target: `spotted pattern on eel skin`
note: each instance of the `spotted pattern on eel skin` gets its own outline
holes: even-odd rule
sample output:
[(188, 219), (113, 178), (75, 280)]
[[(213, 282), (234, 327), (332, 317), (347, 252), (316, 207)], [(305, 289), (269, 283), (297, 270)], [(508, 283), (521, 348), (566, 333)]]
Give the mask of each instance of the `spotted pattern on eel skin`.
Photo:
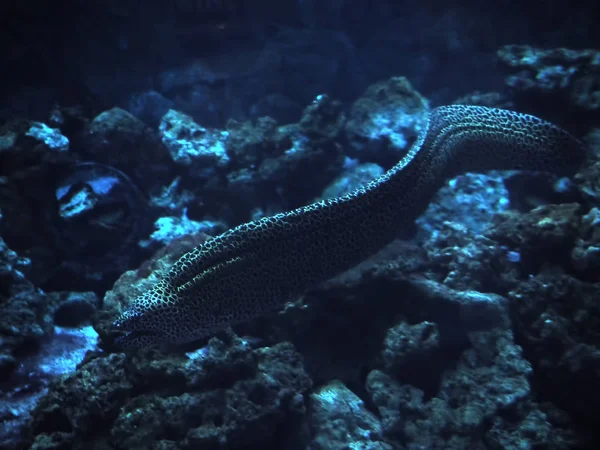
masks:
[(477, 106), (453, 105), (432, 109), (422, 133), (410, 150), (394, 167), (377, 179), (348, 195), (321, 201), (286, 212), (238, 226), (204, 243), (181, 257), (154, 287), (137, 298), (114, 324), (126, 333), (116, 341), (124, 348), (137, 348), (164, 343), (184, 343), (210, 335), (219, 330), (276, 309), (311, 287), (357, 264), (390, 242), (425, 210), (434, 194), (449, 179), (468, 171), (523, 169), (545, 171), (563, 175), (573, 174), (585, 159), (585, 147), (579, 140), (557, 126), (536, 117), (511, 111)]

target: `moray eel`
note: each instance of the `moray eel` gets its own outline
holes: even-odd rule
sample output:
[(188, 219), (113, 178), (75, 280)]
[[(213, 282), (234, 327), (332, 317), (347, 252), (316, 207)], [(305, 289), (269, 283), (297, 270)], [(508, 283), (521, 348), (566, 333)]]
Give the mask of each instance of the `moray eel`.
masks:
[(314, 203), (294, 210), (240, 225), (208, 241), (182, 256), (153, 288), (137, 298), (114, 324), (125, 333), (116, 342), (124, 348), (137, 348), (156, 345), (185, 343), (210, 335), (219, 330), (276, 309), (308, 289), (359, 263), (390, 242), (425, 210), (432, 197), (445, 181), (467, 171), (520, 169), (552, 172), (559, 175), (572, 175), (585, 159), (585, 148), (581, 141), (554, 125), (536, 117), (511, 111), (477, 106), (454, 105), (432, 109), (423, 132), (401, 161), (379, 178), (350, 194)]

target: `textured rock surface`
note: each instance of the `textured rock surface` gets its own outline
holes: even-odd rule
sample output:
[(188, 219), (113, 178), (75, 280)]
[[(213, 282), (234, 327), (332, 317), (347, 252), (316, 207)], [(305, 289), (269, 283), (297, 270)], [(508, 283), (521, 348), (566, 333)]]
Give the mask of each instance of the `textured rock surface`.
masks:
[(498, 52), (499, 60), (510, 69), (511, 74), (506, 77), (506, 85), (518, 92), (552, 95), (556, 98), (564, 97), (570, 106), (585, 110), (598, 110), (600, 106), (600, 51), (592, 49), (583, 50), (562, 48), (550, 49), (537, 48), (526, 45), (509, 45), (501, 48)]

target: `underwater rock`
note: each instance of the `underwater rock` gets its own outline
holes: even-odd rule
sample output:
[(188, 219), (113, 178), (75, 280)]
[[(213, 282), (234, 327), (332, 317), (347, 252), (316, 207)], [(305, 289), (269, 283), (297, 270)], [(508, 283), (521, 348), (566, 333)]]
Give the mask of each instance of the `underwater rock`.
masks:
[[(250, 123), (239, 125), (231, 131), (232, 140), (228, 141), (234, 160), (246, 166), (232, 171), (227, 174), (228, 183), (227, 188), (229, 195), (234, 194), (237, 199), (230, 198), (235, 206), (249, 213), (259, 207), (263, 212), (254, 216), (276, 212), (280, 212), (282, 203), (285, 209), (291, 209), (307, 204), (320, 194), (325, 187), (341, 171), (344, 159), (343, 150), (335, 138), (323, 135), (318, 139), (311, 139), (295, 124), (276, 127), (272, 119), (260, 119), (253, 127)], [(246, 149), (249, 156), (241, 157)], [(318, 126), (327, 127), (324, 122)]]
[(495, 241), (483, 235), (474, 233), (457, 222), (444, 222), (440, 228), (429, 235), (423, 245), (427, 252), (430, 266), (443, 285), (456, 290), (477, 290), (481, 292), (493, 292), (501, 295), (506, 294), (515, 283), (518, 272), (518, 265), (508, 258), (508, 249), (501, 246)]
[[(436, 384), (434, 381), (420, 375), (422, 366), (433, 367), (443, 363), (445, 355), (454, 354), (457, 345), (465, 340), (467, 333), (508, 326), (508, 303), (506, 298), (499, 295), (471, 290), (467, 287), (461, 289), (452, 289), (434, 280), (435, 264), (429, 263), (423, 247), (398, 240), (368, 260), (314, 289), (297, 301), (289, 304), (275, 317), (267, 317), (257, 321), (236, 326), (236, 333), (260, 337), (275, 342), (286, 340), (293, 342), (303, 353), (308, 371), (314, 379), (338, 379), (350, 386), (361, 381), (366, 366), (381, 365), (382, 344), (400, 317), (408, 324), (430, 323), (436, 331), (432, 332), (430, 346), (425, 349), (422, 342), (415, 343), (414, 358), (423, 363), (402, 373)], [(403, 367), (400, 350), (397, 357), (389, 356), (390, 367), (397, 363)], [(493, 272), (493, 266), (484, 264), (486, 272)], [(440, 336), (438, 349), (435, 345), (435, 334)], [(415, 335), (421, 329), (414, 324)], [(389, 341), (389, 349), (394, 348), (393, 341)], [(339, 355), (335, 360), (330, 359), (332, 354)]]
[[(0, 237), (0, 297), (8, 297), (22, 291), (32, 292), (33, 287), (27, 279), (31, 266), (31, 259), (23, 257), (8, 247), (5, 241)], [(2, 214), (0, 210), (0, 222), (2, 218)]]
[(48, 124), (50, 127), (59, 129), (66, 136), (72, 136), (74, 140), (74, 145), (78, 146), (80, 133), (84, 131), (89, 124), (90, 120), (86, 114), (89, 112), (84, 105), (65, 106), (57, 104), (50, 112), (48, 118)]
[(99, 424), (107, 424), (117, 416), (125, 395), (133, 388), (132, 384), (127, 375), (124, 355), (113, 354), (103, 358), (93, 358), (82, 365), (75, 374), (71, 374), (56, 381), (50, 388), (54, 395), (43, 397), (33, 412), (30, 427), (28, 431), (31, 440), (32, 448), (46, 448), (45, 442), (62, 441), (67, 445), (73, 447), (76, 443), (75, 438), (85, 430), (92, 428), (100, 431)]
[(588, 134), (586, 138), (590, 151), (588, 162), (578, 173), (574, 178), (575, 183), (580, 191), (583, 198), (590, 204), (594, 206), (600, 206), (600, 128), (594, 128)]
[[(405, 443), (410, 448), (426, 448), (431, 449), (454, 448), (484, 448), (483, 441), (488, 421), (502, 411), (512, 411), (527, 403), (530, 392), (528, 377), (532, 368), (522, 355), (522, 350), (515, 343), (510, 330), (496, 329), (489, 331), (469, 333), (470, 347), (461, 352), (458, 361), (437, 375), (441, 378), (433, 392), (426, 396), (422, 390), (410, 384), (400, 383), (384, 371), (374, 370), (369, 373), (366, 380), (366, 390), (371, 401), (376, 407), (382, 419), (383, 433), (388, 440)], [(421, 377), (436, 377), (436, 374), (420, 371)], [(506, 431), (511, 430), (514, 424), (506, 424)]]
[(273, 206), (280, 205), (283, 199), (281, 189), (268, 182), (271, 181), (261, 177), (260, 169), (264, 162), (278, 157), (292, 146), (292, 134), (298, 132), (294, 126), (291, 130), (285, 127), (279, 127), (275, 121), (269, 117), (261, 117), (254, 122), (248, 121), (241, 122), (231, 119), (227, 123), (224, 133), (227, 133), (225, 144), (230, 163), (225, 177), (214, 177), (207, 181), (203, 191), (207, 194), (201, 198), (207, 210), (214, 211), (216, 215), (226, 220), (229, 224), (245, 222), (254, 212), (263, 208), (267, 209)]
[(426, 122), (429, 109), (429, 102), (415, 90), (409, 81), (404, 77), (393, 77), (388, 80), (379, 82), (369, 86), (363, 96), (354, 102), (351, 108), (345, 128), (350, 145), (348, 156), (358, 158), (362, 161), (376, 162), (387, 168), (396, 163), (404, 154), (416, 139)]
[(345, 121), (345, 113), (341, 101), (332, 100), (328, 95), (322, 94), (316, 97), (311, 104), (304, 109), (302, 116), (299, 122), (299, 129), (313, 142), (320, 139), (329, 140), (337, 138), (343, 128)]
[[(411, 294), (422, 298), (422, 301), (432, 304), (438, 303), (437, 310), (432, 310), (428, 312), (427, 316), (437, 321), (436, 327), (440, 327), (440, 331), (436, 330), (432, 337), (426, 332), (424, 336), (433, 340), (427, 340), (427, 350), (433, 351), (437, 339), (439, 345), (443, 345), (439, 338), (435, 338), (435, 333), (443, 332), (447, 339), (451, 333), (457, 336), (474, 331), (488, 330), (498, 327), (505, 327), (509, 324), (508, 311), (508, 302), (506, 298), (500, 295), (469, 290), (453, 290), (443, 284), (430, 280), (416, 279), (410, 282), (410, 288), (414, 290)], [(425, 345), (421, 345), (420, 350), (424, 350)], [(446, 317), (441, 316), (446, 313)]]
[(0, 310), (2, 321), (0, 325), (0, 354), (4, 359), (0, 380), (7, 381), (18, 367), (18, 363), (22, 357), (38, 351), (43, 342), (52, 332), (51, 320), (47, 320), (49, 311), (46, 305), (46, 299), (44, 295), (33, 291), (24, 291), (12, 296), (4, 298)]
[(570, 266), (570, 253), (579, 234), (582, 211), (580, 204), (565, 204), (561, 205), (549, 205), (538, 207), (525, 214), (520, 214), (513, 211), (508, 211), (495, 216), (492, 225), (485, 233), (488, 237), (505, 246), (510, 250), (518, 252), (520, 256), (519, 267), (527, 274), (535, 274), (545, 265), (555, 265), (568, 270)]
[(319, 450), (342, 450), (350, 448), (359, 448), (367, 450), (392, 450), (392, 446), (385, 442), (381, 433), (381, 424), (375, 415), (368, 410), (362, 400), (342, 383), (338, 379), (318, 388), (310, 397), (311, 401), (308, 411), (311, 417), (312, 441), (309, 447)]
[(155, 248), (166, 245), (176, 239), (189, 235), (203, 235), (216, 236), (226, 231), (227, 227), (221, 222), (207, 220), (201, 221), (190, 220), (185, 213), (180, 217), (170, 216), (165, 216), (158, 218), (155, 222), (155, 229), (147, 240), (140, 241), (140, 246)]
[[(0, 448), (12, 449), (26, 448), (24, 440), (27, 428), (31, 421), (31, 412), (39, 401), (48, 391), (48, 386), (55, 380), (66, 374), (73, 372), (78, 364), (83, 360), (86, 352), (95, 350), (97, 336), (90, 327), (86, 326), (79, 329), (64, 329), (56, 327), (51, 335), (46, 335), (37, 353), (32, 353), (18, 358), (18, 366), (10, 378), (2, 383), (0, 394)], [(59, 429), (65, 424), (58, 424)]]
[(69, 147), (69, 141), (67, 137), (63, 136), (59, 130), (55, 128), (51, 128), (45, 124), (40, 122), (34, 122), (29, 130), (25, 134), (25, 135), (45, 144), (48, 150), (59, 151), (68, 151)]
[(169, 110), (162, 118), (159, 127), (159, 131), (162, 141), (169, 151), (171, 158), (174, 163), (187, 169), (192, 176), (201, 180), (211, 177), (216, 170), (226, 168), (230, 162), (224, 143), (227, 137), (227, 132), (207, 129), (197, 124), (190, 116), (174, 110)]
[(589, 49), (574, 49), (562, 48), (546, 49), (538, 48), (527, 45), (507, 45), (500, 48), (497, 53), (499, 60), (508, 69), (509, 73), (505, 80), (506, 85), (517, 93), (532, 93), (538, 95), (552, 96), (562, 98), (568, 102), (569, 106), (582, 110), (595, 111), (600, 110), (600, 51)]
[(514, 417), (508, 418), (498, 415), (492, 421), (492, 426), (485, 434), (485, 443), (491, 448), (498, 448), (507, 449), (511, 448), (529, 449), (542, 448), (550, 450), (558, 450), (578, 448), (585, 448), (585, 443), (578, 439), (575, 432), (569, 426), (569, 420), (565, 416), (564, 412), (547, 403), (539, 405), (533, 402), (525, 406), (518, 408)]
[(87, 128), (82, 134), (82, 152), (93, 161), (110, 165), (130, 175), (144, 188), (151, 189), (158, 183), (165, 180), (168, 175), (169, 165), (165, 164), (169, 157), (169, 153), (153, 131), (139, 119), (123, 109), (116, 107), (99, 114), (90, 122)]
[[(46, 393), (48, 384), (57, 376), (74, 370), (87, 350), (93, 349), (96, 341), (95, 332), (88, 326), (78, 330), (67, 330), (55, 325), (79, 326), (89, 318), (97, 299), (94, 293), (60, 292), (43, 293), (26, 278), (30, 265), (27, 259), (10, 250), (0, 237), (0, 448), (18, 448), (22, 443), (22, 429), (29, 419), (31, 411), (39, 399)], [(91, 308), (79, 308), (77, 298), (89, 304)]]
[(449, 220), (460, 224), (475, 234), (482, 233), (491, 222), (493, 216), (499, 212), (506, 211), (510, 205), (508, 191), (503, 181), (503, 174), (499, 172), (489, 172), (484, 174), (467, 173), (451, 180), (439, 190), (425, 212), (417, 219), (417, 223), (424, 232), (429, 233), (439, 231), (442, 227), (444, 222)]
[(136, 117), (152, 128), (156, 128), (159, 126), (161, 118), (171, 109), (173, 108), (173, 102), (155, 90), (148, 90), (131, 95), (128, 101), (128, 105), (127, 109)]
[(76, 328), (90, 321), (99, 306), (99, 301), (95, 293), (91, 292), (72, 293), (68, 292), (64, 293), (58, 292), (49, 295), (59, 295), (61, 298), (59, 303), (53, 312), (53, 321), (55, 325), (62, 327)]
[(374, 163), (364, 163), (360, 164), (355, 160), (347, 158), (344, 167), (345, 171), (331, 182), (323, 191), (319, 199), (326, 199), (333, 198), (349, 194), (357, 189), (362, 187), (382, 175), (384, 171), (382, 167)]
[(183, 211), (188, 207), (198, 202), (195, 194), (190, 188), (184, 187), (184, 185), (182, 176), (178, 175), (167, 185), (160, 187), (154, 195), (151, 195), (149, 202), (151, 208), (156, 208), (162, 211), (167, 211), (175, 213), (179, 213)]
[(386, 335), (380, 357), (384, 368), (389, 373), (399, 374), (397, 375), (403, 378), (403, 372), (409, 371), (415, 373), (427, 370), (430, 365), (430, 360), (436, 357), (440, 344), (440, 336), (436, 324), (425, 321), (414, 325), (402, 322), (388, 329)]
[(581, 222), (579, 230), (579, 235), (571, 252), (571, 256), (573, 268), (581, 278), (594, 282), (600, 282), (600, 209), (594, 207), (586, 214), (581, 218)]
[(514, 326), (522, 345), (535, 369), (536, 384), (545, 398), (552, 399), (552, 403), (568, 412), (571, 418), (581, 425), (595, 429), (600, 425), (597, 415), (592, 413), (600, 408), (600, 392), (595, 388), (598, 384), (600, 371), (600, 340), (597, 333), (600, 314), (600, 285), (578, 280), (557, 270), (547, 270), (524, 281), (510, 293), (511, 307), (514, 312)]
[(41, 164), (50, 164), (70, 161), (74, 156), (70, 147), (70, 140), (57, 128), (50, 127), (45, 123), (21, 119), (12, 119), (0, 126), (0, 176), (10, 176), (21, 171), (30, 171), (35, 167)]
[(305, 414), (304, 395), (311, 386), (311, 381), (303, 370), (302, 359), (290, 343), (281, 343), (270, 347), (253, 349), (240, 338), (225, 342), (213, 338), (207, 346), (187, 356), (175, 356), (156, 360), (144, 357), (131, 359), (122, 354), (112, 354), (104, 357), (92, 356), (79, 366), (76, 372), (59, 380), (51, 386), (51, 395), (44, 397), (34, 411), (29, 436), (35, 448), (43, 448), (44, 442), (64, 441), (73, 449), (82, 446), (91, 439), (102, 439), (115, 448), (142, 449), (157, 445), (165, 446), (178, 444), (183, 448), (218, 448), (226, 443), (234, 448), (251, 443), (257, 447), (288, 438), (285, 429), (289, 433)]
[(27, 265), (27, 259), (19, 257), (16, 253), (6, 248), (4, 243), (0, 237), (0, 277), (1, 283), (0, 300), (0, 357), (5, 358), (0, 373), (0, 381), (10, 379), (18, 365), (9, 364), (11, 360), (20, 364), (25, 357), (32, 357), (45, 345), (51, 342), (56, 334), (55, 326), (64, 327), (79, 327), (89, 320), (98, 306), (97, 296), (91, 292), (62, 292), (58, 291), (45, 293), (36, 288), (19, 268)]
[(374, 369), (367, 375), (365, 386), (369, 399), (376, 408), (381, 421), (383, 434), (388, 438), (403, 437), (404, 429), (405, 424), (418, 417), (426, 417), (423, 404), (424, 396), (423, 391), (408, 384), (401, 384), (385, 372), (380, 370)]
[(227, 152), (231, 158), (231, 168), (253, 168), (258, 165), (267, 157), (279, 154), (284, 150), (276, 144), (285, 142), (277, 138), (279, 133), (277, 121), (269, 117), (260, 117), (255, 122), (247, 121), (242, 122), (230, 119), (226, 125), (226, 129), (228, 136), (226, 144), (227, 148)]

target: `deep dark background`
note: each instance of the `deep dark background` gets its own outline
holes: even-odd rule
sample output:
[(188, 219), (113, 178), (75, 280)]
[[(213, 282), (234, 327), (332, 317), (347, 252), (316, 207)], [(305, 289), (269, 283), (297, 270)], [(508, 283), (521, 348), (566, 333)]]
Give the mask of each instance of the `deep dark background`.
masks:
[[(66, 0), (55, 2), (34, 1), (2, 2), (0, 12), (2, 35), (0, 41), (0, 64), (4, 81), (0, 85), (0, 121), (20, 114), (32, 119), (44, 119), (52, 105), (86, 105), (92, 114), (115, 105), (131, 106), (131, 96), (154, 89), (202, 122), (217, 126), (232, 116), (242, 118), (265, 114), (278, 115), (282, 108), (256, 107), (267, 94), (279, 94), (300, 108), (319, 93), (327, 92), (345, 101), (353, 101), (369, 84), (393, 75), (404, 75), (434, 103), (445, 103), (474, 90), (501, 90), (503, 73), (497, 66), (495, 52), (503, 44), (524, 43), (544, 47), (598, 48), (600, 42), (599, 7), (597, 1), (535, 1), (499, 0), (491, 2), (468, 0), (457, 2), (421, 0), (390, 1), (354, 0), (230, 0), (160, 1), (154, 0), (92, 1)], [(191, 60), (220, 60), (220, 70), (228, 77), (201, 85), (195, 80), (167, 89), (160, 82), (160, 74), (171, 69), (183, 69)], [(256, 72), (254, 81), (239, 76), (243, 63), (232, 64), (242, 55), (279, 45), (286, 56), (265, 73)], [(231, 55), (232, 66), (223, 63)]]

